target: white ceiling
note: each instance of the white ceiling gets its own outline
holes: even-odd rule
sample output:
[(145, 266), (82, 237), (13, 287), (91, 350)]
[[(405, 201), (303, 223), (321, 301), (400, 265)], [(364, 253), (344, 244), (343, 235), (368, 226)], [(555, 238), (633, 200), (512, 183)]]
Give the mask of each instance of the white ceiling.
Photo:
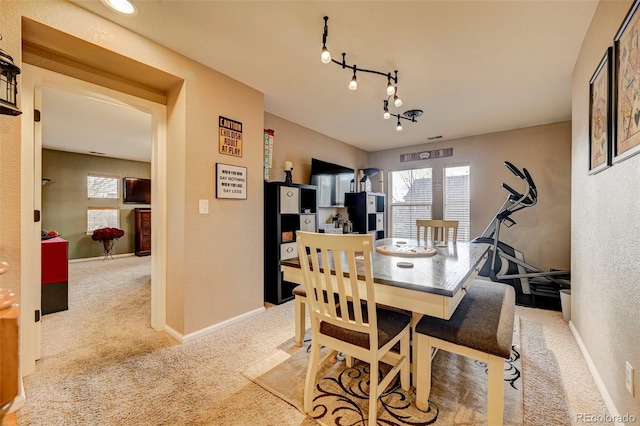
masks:
[(42, 92), (42, 107), (44, 112), (42, 115), (43, 147), (50, 149), (149, 162), (151, 161), (151, 116), (143, 112), (105, 101), (46, 87)]
[[(444, 140), (568, 120), (571, 116), (571, 75), (581, 44), (598, 2), (585, 0), (549, 1), (280, 1), (135, 1), (140, 13), (128, 18), (110, 11), (100, 1), (72, 1), (76, 4), (265, 93), (265, 111), (368, 151), (373, 151), (425, 143), (432, 137), (441, 135)], [(335, 59), (341, 60), (341, 53), (346, 52), (347, 64), (386, 73), (399, 70), (398, 94), (404, 102), (401, 108), (390, 107), (391, 113), (401, 113), (410, 109), (422, 109), (424, 114), (415, 124), (403, 120), (403, 132), (395, 132), (395, 119), (382, 120), (382, 105), (385, 98), (386, 78), (372, 74), (358, 73), (358, 91), (346, 89), (352, 73), (335, 64), (321, 64), (320, 56), (324, 15), (329, 16), (327, 46)], [(72, 113), (77, 135), (87, 135), (82, 124), (90, 122), (81, 115), (90, 108)], [(110, 126), (111, 145), (126, 141), (127, 136), (115, 134), (122, 126)]]

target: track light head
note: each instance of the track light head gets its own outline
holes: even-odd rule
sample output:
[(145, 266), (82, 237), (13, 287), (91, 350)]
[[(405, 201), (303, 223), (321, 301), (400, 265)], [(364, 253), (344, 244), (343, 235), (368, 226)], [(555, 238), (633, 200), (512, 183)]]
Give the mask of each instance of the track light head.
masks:
[(383, 118), (386, 120), (390, 118), (390, 113), (388, 109), (388, 100), (384, 100), (383, 103), (383, 109), (384, 113), (383, 114)]
[(348, 86), (350, 90), (356, 90), (358, 85), (356, 75), (356, 67), (354, 64), (354, 71), (353, 76)]
[(327, 46), (323, 46), (321, 55), (321, 59), (322, 63), (327, 64), (331, 62), (331, 55), (329, 51), (326, 47)]
[(396, 129), (397, 132), (398, 130), (398, 132), (403, 130), (402, 123), (401, 125), (400, 117), (398, 117)]
[(394, 95), (396, 91), (395, 87), (392, 85), (390, 79), (389, 81), (386, 90), (387, 95), (390, 96)]
[(394, 103), (395, 107), (399, 107), (402, 106), (402, 100), (397, 95), (394, 95)]

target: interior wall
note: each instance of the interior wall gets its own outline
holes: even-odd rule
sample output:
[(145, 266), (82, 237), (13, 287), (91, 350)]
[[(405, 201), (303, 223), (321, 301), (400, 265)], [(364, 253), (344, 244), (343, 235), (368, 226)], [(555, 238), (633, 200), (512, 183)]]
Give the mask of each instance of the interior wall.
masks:
[[(572, 180), (572, 321), (612, 400), (621, 415), (628, 414), (640, 417), (640, 308), (640, 294), (638, 290), (640, 239), (640, 223), (637, 219), (640, 208), (640, 155), (629, 158), (595, 175), (588, 175), (589, 161), (589, 82), (608, 47), (613, 45), (613, 40), (632, 3), (632, 0), (600, 2), (585, 38), (573, 72), (572, 107), (572, 159), (573, 163)], [(625, 388), (625, 362), (629, 362), (635, 369), (635, 398)]]
[[(291, 161), (293, 165), (292, 179), (294, 183), (310, 184), (311, 175), (311, 159), (314, 158), (358, 170), (367, 167), (368, 156), (367, 152), (294, 123), (265, 112), (265, 129), (274, 130), (274, 137), (273, 160), (269, 181), (284, 181), (284, 161)], [(319, 223), (331, 222), (331, 217), (339, 212), (342, 216), (347, 217), (347, 212), (345, 208), (319, 208)]]
[[(471, 180), (470, 197), (470, 238), (480, 235), (495, 215), (507, 196), (507, 192), (501, 189), (501, 184), (505, 182), (520, 192), (525, 186), (502, 164), (507, 160), (521, 169), (527, 168), (538, 187), (539, 197), (537, 205), (515, 213), (512, 217), (518, 225), (501, 229), (501, 240), (524, 253), (526, 261), (544, 270), (551, 268), (568, 269), (570, 265), (571, 151), (571, 122), (558, 123), (446, 141), (370, 153), (368, 162), (369, 166), (383, 169), (386, 177), (390, 171), (431, 167), (434, 181), (442, 181), (443, 168), (448, 165), (469, 164)], [(400, 162), (401, 154), (435, 150), (452, 147), (454, 156), (406, 162)], [(442, 218), (442, 190), (433, 192), (433, 219)]]
[[(255, 279), (262, 275), (263, 254), (261, 241), (256, 241), (254, 237), (263, 235), (262, 207), (263, 199), (262, 170), (262, 152), (264, 121), (264, 94), (243, 84), (152, 42), (70, 3), (69, 2), (1, 2), (0, 26), (3, 30), (3, 47), (12, 53), (16, 64), (21, 67), (22, 21), (26, 19), (39, 23), (55, 36), (64, 33), (87, 43), (83, 52), (114, 52), (125, 66), (129, 63), (161, 71), (184, 83), (168, 91), (167, 174), (168, 189), (165, 201), (167, 208), (167, 257), (171, 261), (167, 268), (167, 324), (178, 333), (187, 335), (263, 307), (263, 282)], [(0, 215), (4, 227), (0, 239), (3, 245), (16, 241), (10, 249), (18, 254), (14, 265), (19, 268), (19, 238), (4, 234), (6, 229), (20, 229), (20, 186), (15, 177), (20, 175), (21, 117), (13, 118), (7, 132), (2, 131), (2, 186), (7, 188)], [(247, 167), (248, 173), (247, 189), (248, 199), (241, 201), (215, 199), (215, 162), (220, 162)], [(224, 116), (243, 123), (243, 157), (232, 157), (218, 153), (218, 116)], [(210, 201), (209, 215), (199, 215), (198, 204), (201, 199)], [(19, 277), (3, 278), (12, 281), (10, 288), (19, 288)], [(57, 46), (63, 51), (74, 52), (71, 46)], [(145, 73), (136, 73), (135, 78), (146, 79)], [(69, 40), (64, 37), (51, 37), (50, 40)], [(1, 123), (8, 122), (9, 118), (3, 117)], [(245, 244), (250, 240), (256, 244)]]
[[(19, 117), (0, 115), (0, 254), (0, 260), (7, 262), (10, 268), (8, 272), (0, 275), (0, 287), (12, 291), (21, 300), (21, 274), (20, 270), (21, 244), (21, 188), (19, 183), (21, 179), (21, 146), (19, 136), (21, 132), (21, 121)], [(3, 36), (0, 47), (6, 52), (13, 57), (14, 61), (19, 60), (21, 47), (20, 28), (20, 21), (15, 19), (4, 19), (10, 15), (7, 2), (1, 1), (0, 6), (0, 24)]]
[[(120, 227), (126, 234), (114, 243), (113, 254), (135, 253), (135, 219), (134, 208), (150, 207), (143, 204), (123, 204), (123, 196), (122, 177), (151, 178), (151, 167), (150, 163), (89, 155), (48, 149), (42, 151), (42, 176), (53, 179), (42, 188), (42, 228), (48, 230), (57, 230), (63, 238), (69, 242), (69, 259), (74, 259), (98, 257), (103, 256), (103, 248), (100, 243), (92, 240), (87, 231), (87, 207), (115, 207), (120, 209)], [(86, 182), (88, 174), (112, 175), (118, 177), (120, 194), (118, 199), (87, 199)]]

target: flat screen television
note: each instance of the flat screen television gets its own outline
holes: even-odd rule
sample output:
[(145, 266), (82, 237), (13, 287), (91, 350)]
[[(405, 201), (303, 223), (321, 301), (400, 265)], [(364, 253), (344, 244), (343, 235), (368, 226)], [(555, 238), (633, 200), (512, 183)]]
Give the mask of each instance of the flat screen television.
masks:
[(123, 180), (123, 195), (124, 203), (143, 204), (151, 204), (151, 180), (146, 178), (124, 177)]
[(351, 187), (354, 177), (354, 169), (312, 158), (311, 173), (311, 184), (318, 186), (318, 207), (344, 207), (345, 193), (353, 191)]

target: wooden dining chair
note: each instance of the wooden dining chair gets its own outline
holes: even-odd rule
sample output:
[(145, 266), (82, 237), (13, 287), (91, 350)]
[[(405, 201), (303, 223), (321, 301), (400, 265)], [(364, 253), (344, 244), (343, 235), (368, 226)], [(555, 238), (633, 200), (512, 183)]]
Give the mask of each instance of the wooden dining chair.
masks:
[[(326, 234), (297, 231), (297, 241), (312, 329), (311, 352), (304, 389), (304, 411), (311, 414), (316, 377), (319, 367), (338, 352), (370, 364), (370, 381), (368, 425), (375, 426), (377, 422), (377, 400), (399, 372), (402, 390), (408, 390), (410, 385), (409, 341), (410, 315), (403, 312), (383, 308), (376, 305), (373, 277), (372, 258), (374, 243), (372, 235), (352, 235)], [(392, 366), (391, 370), (379, 381), (379, 361)], [(323, 346), (328, 348), (327, 354), (320, 360), (320, 353)], [(365, 288), (358, 288), (358, 275), (366, 284)], [(399, 342), (399, 354), (390, 350)], [(326, 294), (336, 294), (336, 297), (322, 297)], [(323, 265), (332, 265), (335, 273), (330, 268)], [(307, 257), (302, 253), (310, 253)]]
[(422, 230), (424, 230), (423, 239), (429, 239), (433, 241), (456, 242), (457, 240), (457, 233), (459, 221), (455, 220), (416, 220), (417, 232), (417, 239), (420, 241)]

